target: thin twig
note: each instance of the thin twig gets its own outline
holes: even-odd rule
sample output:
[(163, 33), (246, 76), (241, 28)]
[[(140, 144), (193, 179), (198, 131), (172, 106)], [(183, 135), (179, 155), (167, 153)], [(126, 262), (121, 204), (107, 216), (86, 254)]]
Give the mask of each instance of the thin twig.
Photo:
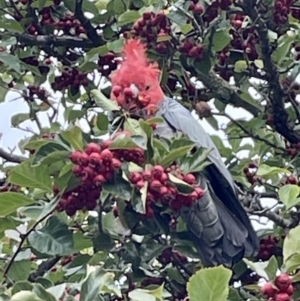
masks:
[(4, 149), (0, 148), (0, 157), (6, 160), (7, 161), (15, 163), (20, 163), (26, 160), (28, 158), (21, 156), (17, 155), (6, 152)]

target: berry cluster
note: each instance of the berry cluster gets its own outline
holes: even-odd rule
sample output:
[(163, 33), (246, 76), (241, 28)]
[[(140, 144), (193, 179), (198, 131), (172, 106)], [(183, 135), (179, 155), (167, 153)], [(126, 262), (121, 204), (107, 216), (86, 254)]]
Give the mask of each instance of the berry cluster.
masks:
[(289, 78), (285, 78), (281, 83), (283, 91), (284, 91), (287, 97), (284, 98), (285, 103), (286, 102), (290, 102), (292, 100), (297, 104), (298, 104), (296, 101), (296, 97), (300, 90), (300, 85), (296, 83), (292, 83)]
[(274, 13), (273, 18), (275, 23), (279, 25), (281, 24), (285, 24), (288, 20), (288, 16), (290, 12), (290, 0), (276, 0), (275, 2), (274, 9)]
[[(143, 38), (148, 45), (150, 49), (152, 45), (159, 53), (165, 53), (169, 49), (170, 43), (165, 39), (163, 37), (167, 36), (171, 31), (166, 15), (162, 12), (155, 13), (151, 12), (145, 12), (142, 17), (137, 20), (134, 24), (131, 31), (132, 35), (134, 36)], [(159, 40), (162, 39), (162, 41)]]
[(136, 95), (134, 95), (132, 89), (129, 87), (122, 88), (121, 86), (115, 85), (114, 84), (111, 91), (117, 101), (118, 104), (129, 111), (139, 109), (146, 108), (144, 107), (148, 106), (151, 101), (151, 97), (148, 93), (145, 97), (141, 98)]
[(258, 260), (262, 260), (265, 261), (272, 257), (276, 252), (278, 240), (276, 237), (269, 236), (260, 240), (260, 249), (258, 254), (257, 257)]
[(99, 56), (98, 63), (98, 69), (104, 77), (105, 76), (109, 76), (112, 71), (116, 70), (118, 65), (118, 61), (114, 53), (112, 52), (108, 52), (103, 56)]
[(81, 86), (79, 85), (88, 86), (89, 82), (87, 76), (87, 74), (83, 73), (82, 73), (75, 68), (65, 68), (60, 76), (56, 77), (55, 78), (54, 83), (50, 84), (54, 90), (62, 90), (67, 87), (71, 86), (75, 88), (79, 88)]
[[(70, 160), (74, 165), (72, 170), (74, 175), (80, 179), (80, 186), (64, 194), (58, 205), (57, 210), (66, 212), (69, 216), (73, 216), (77, 210), (91, 210), (95, 209), (99, 197), (104, 183), (111, 181), (114, 177), (115, 173), (121, 169), (122, 163), (121, 161), (130, 161), (139, 164), (143, 164), (145, 159), (144, 156), (144, 151), (138, 148), (126, 150), (110, 150), (108, 149), (112, 142), (112, 140), (106, 140), (99, 144), (95, 143), (90, 143), (86, 146), (84, 151), (75, 151), (70, 154)], [(58, 194), (57, 188), (54, 188), (54, 193)], [(115, 137), (116, 137), (124, 132), (119, 132)]]
[(35, 96), (42, 100), (45, 99), (46, 99), (46, 93), (45, 89), (41, 88), (42, 87), (37, 87), (33, 85), (29, 85), (28, 88), (29, 99), (32, 100), (34, 99), (34, 95)]
[(174, 261), (174, 257), (179, 260), (182, 262), (180, 263), (186, 264), (187, 262), (188, 261), (186, 256), (177, 251), (172, 249), (173, 248), (167, 248), (159, 255), (158, 260), (161, 264), (166, 265)]
[(21, 61), (22, 61), (26, 64), (31, 65), (37, 67), (39, 64), (39, 62), (37, 58), (33, 56), (29, 56), (29, 57), (22, 58)]
[(231, 76), (233, 75), (233, 70), (228, 67), (229, 61), (229, 56), (230, 52), (229, 51), (229, 47), (225, 47), (225, 48), (217, 53), (218, 61), (218, 63), (216, 64), (214, 69), (216, 73), (217, 73), (224, 79), (228, 81), (229, 81)]
[(234, 29), (232, 28), (230, 31), (231, 36), (232, 34), (231, 46), (235, 48), (237, 50), (241, 50), (246, 53), (248, 57), (250, 60), (254, 60), (258, 58), (258, 54), (256, 50), (257, 38), (258, 40), (257, 33), (252, 29), (246, 28), (241, 34)]
[(287, 184), (300, 185), (300, 183), (297, 177), (293, 175), (288, 175), (290, 176), (283, 177), (281, 181), (281, 185), (283, 186)]
[(209, 23), (215, 19), (218, 15), (218, 10), (220, 6), (220, 5), (219, 1), (213, 1), (207, 8), (203, 16), (203, 21)]
[(287, 141), (288, 140), (284, 139), (285, 144), (285, 148), (288, 155), (289, 155), (293, 158), (297, 156), (300, 151), (300, 142), (296, 143), (297, 144), (292, 144)]
[(245, 18), (246, 17), (240, 14), (235, 14), (233, 18), (232, 18), (230, 22), (236, 30), (240, 29), (242, 26), (243, 22)]
[(20, 187), (16, 185), (8, 184), (4, 184), (6, 185), (0, 186), (0, 193), (3, 192), (9, 192), (7, 191), (14, 192), (18, 192), (20, 189)]
[(294, 8), (290, 8), (291, 14), (294, 18), (300, 20), (300, 7), (292, 7)]
[(190, 39), (185, 39), (178, 48), (180, 52), (185, 54), (189, 57), (194, 58), (200, 60), (203, 58), (204, 52), (204, 48), (202, 44), (199, 44), (195, 42)]
[[(137, 189), (140, 189), (144, 187), (146, 181), (149, 183), (147, 192), (146, 205), (146, 216), (150, 218), (154, 216), (154, 212), (152, 206), (154, 203), (159, 202), (164, 205), (166, 205), (175, 211), (179, 211), (183, 206), (191, 206), (195, 200), (200, 199), (204, 194), (203, 190), (199, 187), (196, 186), (196, 179), (193, 174), (182, 174), (178, 167), (175, 165), (173, 165), (169, 168), (164, 168), (160, 165), (156, 165), (150, 170), (145, 170), (142, 172), (133, 172), (128, 175), (128, 178), (131, 183), (134, 184)], [(194, 191), (188, 194), (181, 194), (169, 179), (168, 173), (169, 173), (175, 176), (179, 179), (194, 187)]]
[(292, 300), (292, 296), (294, 292), (294, 288), (291, 279), (288, 274), (283, 273), (276, 277), (274, 284), (270, 282), (266, 283), (262, 288), (261, 290), (262, 294), (268, 297), (270, 301), (290, 301)]
[(243, 169), (243, 170), (245, 174), (247, 179), (252, 185), (256, 183), (259, 178), (256, 174), (258, 167), (256, 163), (252, 162), (247, 166)]

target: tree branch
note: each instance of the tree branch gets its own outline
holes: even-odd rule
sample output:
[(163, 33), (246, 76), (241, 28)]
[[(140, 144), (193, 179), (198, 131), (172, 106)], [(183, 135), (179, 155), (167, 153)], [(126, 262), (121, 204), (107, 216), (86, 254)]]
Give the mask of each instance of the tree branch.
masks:
[(76, 17), (81, 23), (81, 24), (84, 28), (89, 39), (93, 42), (94, 46), (99, 46), (104, 44), (104, 42), (102, 38), (98, 35), (96, 30), (92, 25), (90, 21), (84, 16), (84, 11), (83, 13), (82, 6), (83, 0), (76, 0), (75, 12), (74, 12)]
[(36, 271), (30, 274), (28, 278), (28, 281), (33, 282), (35, 282), (38, 277), (41, 277), (49, 270), (54, 266), (55, 266), (57, 262), (61, 259), (61, 256), (57, 256), (54, 258), (52, 258), (41, 263)]
[(256, 29), (258, 34), (260, 47), (261, 47), (261, 54), (269, 86), (269, 97), (272, 107), (274, 118), (274, 126), (278, 133), (285, 137), (289, 142), (293, 143), (297, 143), (300, 139), (300, 134), (296, 133), (288, 124), (288, 114), (285, 109), (284, 106), (283, 98), (285, 95), (281, 87), (279, 77), (279, 73), (276, 67), (271, 58), (272, 50), (268, 37), (268, 31), (267, 22), (261, 18), (255, 6), (255, 2), (252, 0), (244, 0), (243, 7), (244, 12), (249, 16), (253, 23), (256, 23)]
[(222, 102), (226, 104), (230, 104), (236, 107), (240, 107), (246, 110), (254, 116), (256, 116), (262, 111), (259, 109), (259, 105), (256, 106), (242, 99), (241, 95), (243, 92), (237, 88), (232, 87), (228, 82), (217, 76), (215, 72), (211, 70), (206, 74), (199, 72), (197, 73), (189, 68), (189, 70), (192, 74), (192, 75), (197, 77), (206, 87), (210, 89), (214, 97), (218, 99)]
[(51, 46), (60, 47), (75, 48), (79, 48), (90, 49), (96, 46), (95, 44), (88, 39), (86, 39), (65, 35), (63, 37), (59, 37), (52, 35), (38, 35), (36, 36), (25, 33), (20, 34), (20, 33), (9, 32), (5, 32), (0, 34), (0, 39), (6, 36), (15, 37), (17, 41), (28, 46)]
[(30, 233), (34, 231), (38, 224), (45, 220), (47, 218), (52, 214), (54, 210), (53, 210), (35, 222), (32, 226), (24, 235), (20, 235), (21, 240), (17, 248), (17, 249), (8, 263), (4, 271), (3, 276), (6, 277), (17, 256), (21, 250), (23, 245), (30, 234)]
[(0, 148), (0, 157), (6, 160), (7, 161), (15, 163), (20, 163), (27, 159), (27, 158), (22, 156), (16, 155), (10, 153), (5, 151), (4, 149)]

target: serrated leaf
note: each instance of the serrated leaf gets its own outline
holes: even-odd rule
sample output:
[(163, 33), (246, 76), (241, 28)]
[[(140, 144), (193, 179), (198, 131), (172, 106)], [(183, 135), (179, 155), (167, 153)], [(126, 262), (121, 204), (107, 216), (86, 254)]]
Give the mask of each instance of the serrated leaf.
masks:
[(21, 72), (20, 65), (20, 61), (18, 57), (18, 56), (13, 55), (6, 52), (0, 52), (0, 62), (1, 62), (10, 69), (11, 69), (19, 73)]
[(70, 152), (70, 149), (63, 145), (54, 141), (49, 141), (38, 148), (35, 153), (32, 160), (32, 166), (36, 167), (37, 166), (41, 165), (44, 161), (44, 160), (48, 160), (48, 162), (52, 163), (51, 158), (57, 156), (53, 154), (58, 152), (58, 156), (67, 157)]
[(194, 274), (189, 280), (187, 284), (187, 288), (189, 299), (191, 301), (226, 301), (228, 296), (229, 290), (229, 282), (232, 275), (232, 271), (221, 266), (212, 268), (206, 268), (202, 269)]
[(135, 22), (136, 20), (140, 18), (140, 14), (136, 11), (132, 10), (125, 12), (118, 17), (118, 24), (119, 26), (123, 26), (127, 24)]
[(114, 102), (108, 99), (100, 90), (96, 89), (95, 89), (91, 91), (91, 94), (94, 96), (96, 104), (102, 109), (105, 111), (118, 111), (119, 109), (118, 105)]
[(280, 200), (285, 204), (286, 208), (286, 209), (290, 209), (292, 207), (296, 205), (300, 202), (300, 198), (296, 199), (299, 195), (300, 191), (300, 187), (297, 185), (288, 184), (281, 187), (280, 187), (278, 192)]
[(180, 147), (171, 151), (164, 157), (160, 163), (162, 165), (165, 167), (169, 167), (173, 162), (185, 155), (194, 147), (194, 144), (190, 145), (188, 145), (186, 146)]
[[(142, 136), (135, 136), (130, 137), (123, 135), (119, 135), (121, 136), (116, 137), (113, 141), (109, 147), (109, 149), (115, 150), (118, 149), (132, 149), (142, 147), (140, 148), (147, 149), (147, 140)], [(133, 141), (135, 140), (136, 142)]]
[(191, 156), (186, 156), (180, 164), (180, 166), (183, 172), (188, 173), (186, 172), (192, 173), (201, 171), (207, 166), (213, 163), (207, 160), (208, 156), (212, 149), (210, 149), (198, 148), (196, 152)]
[(48, 167), (43, 165), (35, 167), (30, 166), (30, 161), (25, 161), (20, 164), (11, 170), (8, 178), (8, 182), (22, 187), (37, 188), (45, 191), (52, 192), (52, 182), (49, 173)]
[(67, 224), (66, 224), (60, 219), (56, 216), (52, 216), (48, 218), (48, 219), (45, 225), (42, 229), (33, 231), (28, 237), (28, 240), (32, 247), (42, 254), (53, 255), (51, 256), (60, 255), (68, 255), (72, 253), (74, 244), (73, 239), (72, 232), (68, 228)]
[(82, 130), (77, 126), (75, 126), (70, 129), (67, 130), (60, 133), (63, 139), (64, 139), (76, 150), (83, 150), (83, 141)]
[[(285, 260), (284, 264), (281, 268), (281, 270), (287, 273), (291, 273), (292, 272), (299, 269), (300, 265), (300, 252), (292, 255), (288, 258)], [(300, 277), (300, 274), (299, 275)]]
[(0, 215), (3, 216), (7, 216), (15, 212), (19, 207), (29, 205), (33, 203), (34, 203), (34, 201), (28, 197), (20, 193), (14, 192), (4, 192), (0, 193)]

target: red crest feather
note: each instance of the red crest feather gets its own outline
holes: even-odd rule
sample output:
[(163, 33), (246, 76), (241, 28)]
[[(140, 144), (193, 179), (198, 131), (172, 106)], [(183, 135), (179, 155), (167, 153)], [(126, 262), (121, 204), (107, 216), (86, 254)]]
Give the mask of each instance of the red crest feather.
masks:
[(148, 61), (146, 54), (146, 48), (140, 40), (128, 39), (122, 50), (122, 54), (123, 60), (120, 65), (120, 68), (115, 71), (111, 76), (111, 80), (113, 85), (130, 84), (133, 80), (140, 81), (144, 78), (151, 78), (156, 81), (160, 72), (157, 63), (151, 64)]

